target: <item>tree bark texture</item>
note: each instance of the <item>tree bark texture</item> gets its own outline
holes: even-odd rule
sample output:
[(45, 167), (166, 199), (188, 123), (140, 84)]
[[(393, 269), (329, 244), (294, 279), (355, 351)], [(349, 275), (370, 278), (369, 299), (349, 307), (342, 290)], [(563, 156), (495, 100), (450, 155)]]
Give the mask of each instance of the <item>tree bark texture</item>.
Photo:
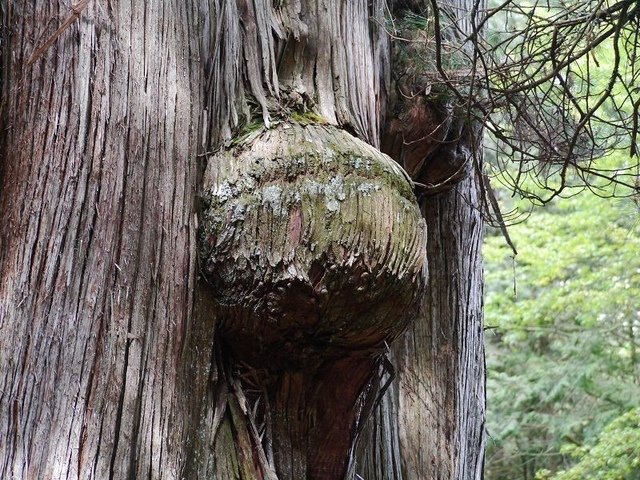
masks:
[[(5, 131), (2, 153), (2, 178), (0, 252), (0, 479), (71, 478), (181, 478), (184, 463), (184, 448), (190, 429), (184, 361), (191, 321), (195, 274), (195, 218), (194, 203), (202, 81), (198, 45), (200, 13), (192, 2), (79, 2), (77, 16), (67, 2), (44, 1), (3, 3), (6, 17), (3, 107)], [(60, 33), (56, 31), (68, 18), (74, 18)]]
[[(295, 173), (299, 167), (289, 164), (290, 174), (274, 184), (287, 186), (277, 193), (268, 182), (255, 184), (264, 213), (252, 221), (254, 208), (239, 216), (237, 208), (228, 211), (225, 217), (239, 219), (238, 227), (203, 236), (207, 243), (237, 238), (237, 249), (231, 250), (225, 263), (224, 255), (214, 254), (212, 266), (202, 265), (215, 287), (222, 287), (233, 272), (239, 281), (224, 296), (225, 287), (217, 292), (219, 304), (233, 307), (220, 309), (223, 342), (236, 357), (226, 374), (237, 377), (229, 396), (254, 407), (245, 417), (250, 431), (266, 432), (261, 436), (251, 433), (253, 447), (258, 451), (259, 469), (266, 477), (273, 472), (283, 478), (341, 479), (354, 464), (349, 458), (376, 389), (370, 382), (377, 381), (383, 347), (379, 340), (395, 336), (353, 333), (351, 324), (344, 329), (346, 336), (335, 331), (337, 317), (321, 307), (325, 322), (319, 324), (332, 348), (318, 350), (318, 323), (314, 306), (307, 305), (305, 285), (311, 286), (309, 298), (343, 313), (345, 326), (357, 318), (349, 309), (363, 308), (348, 304), (360, 297), (347, 285), (328, 294), (336, 302), (328, 302), (322, 292), (325, 267), (331, 266), (349, 278), (342, 261), (335, 263), (330, 258), (349, 257), (376, 235), (349, 229), (364, 223), (353, 216), (352, 226), (345, 229), (329, 219), (344, 199), (368, 198), (357, 190), (371, 182), (365, 178), (348, 193), (340, 184), (350, 174), (337, 176), (328, 162), (323, 173), (314, 167), (303, 175)], [(377, 147), (380, 142), (380, 130), (387, 105), (389, 40), (385, 24), (386, 2), (316, 0), (283, 2), (219, 0), (206, 30), (212, 50), (207, 54), (207, 104), (211, 151), (226, 150), (252, 167), (229, 163), (216, 153), (208, 158), (207, 170), (216, 171), (218, 198), (225, 180), (231, 192), (246, 180), (238, 181), (236, 171), (261, 171), (265, 158), (280, 162), (289, 155), (231, 153), (236, 145), (245, 145), (257, 126), (273, 127), (293, 119), (295, 124), (339, 127)], [(343, 232), (342, 244), (322, 238), (309, 242), (319, 244), (315, 263), (298, 262), (304, 255), (288, 248), (324, 222), (327, 232)], [(314, 214), (293, 205), (287, 193), (297, 182), (315, 182), (321, 189), (313, 195), (320, 202)], [(247, 268), (257, 246), (262, 249), (261, 232), (272, 231), (276, 239), (257, 267)], [(331, 144), (330, 135), (308, 143), (298, 132), (298, 139), (282, 141), (286, 145), (302, 141), (313, 156), (323, 152), (323, 143)], [(280, 371), (272, 381), (266, 373), (256, 375), (256, 365), (266, 352)], [(374, 347), (369, 353), (345, 360), (345, 337), (354, 345)], [(327, 436), (316, 419), (341, 418), (342, 427)], [(280, 277), (270, 273), (264, 282), (255, 281), (269, 255), (273, 255), (265, 272), (288, 268)], [(332, 364), (352, 371), (352, 380), (336, 390), (342, 377)], [(255, 305), (246, 312), (265, 311), (265, 315), (238, 314), (242, 304)], [(344, 397), (320, 401), (316, 397), (331, 396), (330, 390), (343, 391)], [(388, 322), (400, 325), (404, 302)], [(305, 405), (309, 419), (297, 419), (293, 413)], [(284, 294), (293, 280), (299, 287), (294, 295)], [(288, 419), (284, 424), (290, 432), (278, 428), (277, 416)], [(285, 326), (298, 324), (297, 335), (289, 335)], [(380, 203), (381, 229), (388, 209)], [(266, 298), (251, 300), (258, 289), (264, 292)], [(284, 210), (284, 222), (269, 211)], [(246, 342), (248, 330), (261, 342)], [(349, 216), (359, 208), (342, 206)], [(269, 320), (269, 310), (279, 315), (278, 320)], [(288, 358), (290, 365), (283, 369), (282, 356)], [(310, 442), (295, 446), (293, 438)], [(355, 281), (354, 287), (367, 287), (366, 283)], [(292, 337), (289, 342), (276, 341), (280, 337)], [(246, 380), (258, 376), (264, 378), (258, 382)], [(269, 321), (281, 330), (269, 328)], [(231, 431), (243, 430), (236, 425)], [(317, 458), (319, 448), (324, 452)]]
[(209, 126), (211, 131), (211, 143), (214, 147), (234, 136), (239, 127), (258, 120), (268, 126), (272, 120), (290, 116), (292, 112), (313, 111), (328, 123), (347, 129), (374, 146), (379, 146), (380, 130), (387, 102), (386, 90), (389, 74), (389, 37), (384, 27), (387, 8), (385, 0), (289, 0), (283, 1), (261, 0), (213, 0), (213, 9), (204, 28), (208, 47), (203, 52), (207, 65)]
[[(286, 122), (340, 129), (340, 135), (380, 148), (391, 91), (390, 44), (385, 15), (406, 2), (351, 0), (227, 0), (138, 2), (82, 0), (71, 8), (64, 2), (37, 0), (30, 2), (4, 2), (1, 180), (0, 288), (0, 478), (99, 478), (335, 479), (354, 477), (353, 447), (392, 370), (383, 356), (383, 340), (397, 336), (397, 329), (358, 345), (358, 355), (331, 354), (330, 362), (314, 361), (313, 376), (303, 375), (300, 368), (257, 369), (255, 359), (240, 354), (220, 301), (198, 273), (197, 244), (197, 205), (205, 162), (242, 144), (256, 128), (276, 129)], [(393, 353), (393, 361), (406, 370), (383, 403), (368, 448), (372, 469), (368, 478), (466, 478), (463, 472), (477, 471), (483, 401), (478, 276), (479, 219), (475, 210), (477, 184), (470, 178), (451, 191), (425, 201), (424, 211), (429, 227), (429, 266), (437, 272), (423, 305), (424, 319)], [(293, 208), (283, 230), (290, 239), (300, 239), (305, 227)], [(405, 115), (395, 125), (396, 136), (412, 125)], [(325, 214), (335, 207), (333, 201), (322, 187)], [(417, 430), (428, 424), (427, 443)], [(394, 226), (381, 216), (379, 228)]]
[(482, 310), (482, 218), (478, 208), (481, 192), (477, 177), (472, 174), (452, 190), (423, 200), (423, 209), (427, 225), (427, 256), (430, 275), (419, 316), (392, 347), (397, 382), (382, 399), (364, 432), (359, 454), (358, 472), (364, 479), (405, 480), (420, 478), (469, 480), (482, 478), (486, 435), (484, 430), (485, 386)]
[(461, 479), (478, 479), (482, 477), (483, 458), (485, 436), (484, 425), (485, 382), (482, 314), (482, 260), (481, 255), (482, 221), (478, 206), (480, 202), (480, 191), (477, 178), (470, 176), (452, 191), (424, 201), (424, 210), (429, 230), (427, 252), (430, 268), (434, 273), (424, 299), (422, 313), (395, 347), (398, 374), (400, 442), (406, 478)]
[[(425, 184), (426, 192), (420, 203), (427, 223), (427, 256), (430, 275), (420, 314), (407, 331), (392, 347), (392, 358), (396, 366), (397, 380), (376, 410), (363, 435), (365, 439), (360, 447), (358, 469), (363, 478), (391, 480), (424, 478), (469, 480), (482, 478), (486, 434), (484, 430), (485, 386), (482, 301), (483, 289), (481, 248), (483, 227), (481, 208), (482, 202), (480, 134), (476, 126), (470, 124), (464, 108), (457, 108), (451, 92), (435, 101), (414, 93), (436, 89), (429, 81), (429, 72), (407, 67), (425, 62), (425, 38), (421, 32), (404, 31), (401, 37), (420, 41), (394, 40), (391, 68), (394, 75), (391, 103), (383, 136), (382, 149), (402, 164), (415, 180)], [(440, 20), (450, 43), (461, 44), (461, 38), (474, 32), (472, 11), (482, 5), (472, 1), (460, 0), (448, 5), (441, 4)], [(430, 2), (416, 1), (395, 2), (400, 9), (394, 12), (399, 24), (406, 13), (434, 16)], [(433, 53), (433, 40), (426, 36)], [(453, 24), (445, 22), (444, 11)], [(466, 61), (467, 68), (472, 62), (470, 56)], [(431, 57), (427, 63), (436, 64)]]

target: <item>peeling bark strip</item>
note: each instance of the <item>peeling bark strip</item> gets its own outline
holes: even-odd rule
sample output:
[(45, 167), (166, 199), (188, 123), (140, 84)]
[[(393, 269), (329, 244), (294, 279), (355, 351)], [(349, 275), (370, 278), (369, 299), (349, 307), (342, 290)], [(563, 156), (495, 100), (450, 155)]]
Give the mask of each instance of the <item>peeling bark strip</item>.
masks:
[(289, 117), (292, 112), (313, 111), (330, 123), (348, 129), (374, 146), (379, 146), (380, 130), (385, 114), (389, 64), (389, 40), (384, 24), (387, 7), (386, 0), (212, 0), (213, 10), (205, 25), (205, 38), (210, 39), (211, 49), (202, 52), (207, 61), (209, 127), (212, 131), (211, 146), (215, 148), (223, 141), (231, 139), (238, 128), (258, 119), (267, 125), (273, 120)]
[[(70, 479), (181, 478), (190, 423), (180, 364), (188, 332), (195, 273), (194, 183), (202, 86), (198, 57), (199, 13), (190, 1), (155, 2), (131, 1), (89, 2), (80, 19), (58, 34), (58, 27), (69, 15), (69, 2), (42, 0), (27, 2), (4, 2), (8, 24), (2, 47), (11, 52), (10, 64), (4, 75), (7, 129), (2, 151), (0, 263), (0, 479)], [(57, 37), (55, 41), (29, 64), (28, 60), (46, 38)]]
[(247, 395), (256, 406), (263, 402), (259, 415), (270, 431), (261, 442), (265, 447), (273, 442), (274, 468), (281, 480), (328, 480), (344, 478), (349, 469), (358, 429), (363, 423), (377, 393), (379, 363), (387, 343), (399, 335), (416, 312), (426, 277), (424, 223), (406, 174), (388, 157), (366, 143), (331, 125), (293, 123), (255, 131), (236, 141), (234, 145), (209, 158), (203, 182), (205, 208), (200, 218), (199, 251), (202, 272), (212, 285), (211, 294), (219, 304), (220, 334), (233, 357), (232, 370), (242, 370), (245, 388), (260, 394)]
[(74, 21), (78, 19), (82, 11), (88, 4), (90, 0), (82, 0), (71, 7), (71, 13), (67, 19), (62, 24), (44, 43), (35, 50), (25, 65), (30, 66), (49, 48), (55, 43), (58, 38)]

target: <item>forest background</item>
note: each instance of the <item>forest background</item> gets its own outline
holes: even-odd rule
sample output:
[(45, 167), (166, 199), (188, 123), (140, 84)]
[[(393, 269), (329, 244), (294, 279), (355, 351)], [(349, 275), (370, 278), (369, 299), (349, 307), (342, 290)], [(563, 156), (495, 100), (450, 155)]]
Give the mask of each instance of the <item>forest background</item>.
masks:
[[(530, 98), (541, 99), (540, 113), (531, 123), (553, 132), (554, 102), (565, 121), (556, 130), (572, 130), (572, 120), (584, 118), (591, 91), (595, 100), (607, 97), (594, 117), (596, 126), (586, 128), (592, 144), (585, 165), (598, 165), (595, 175), (581, 176), (579, 167), (565, 178), (563, 169), (539, 156), (537, 160), (522, 153), (520, 163), (510, 163), (519, 152), (499, 139), (504, 132), (516, 139), (520, 110), (488, 130), (486, 155), (496, 195), (508, 229), (489, 228), (484, 249), (486, 268), (486, 295), (488, 430), (489, 437), (485, 477), (489, 480), (631, 480), (640, 478), (640, 203), (635, 130), (621, 131), (612, 126), (637, 123), (639, 101), (627, 101), (638, 96), (638, 29), (622, 43), (617, 35), (592, 48), (589, 54), (571, 63)], [(557, 25), (569, 24), (560, 12), (574, 10), (572, 21), (588, 17), (604, 2), (582, 2), (571, 7), (562, 2), (513, 4), (493, 18), (488, 37), (502, 56), (534, 59), (537, 54), (548, 63), (545, 69), (527, 71), (548, 72), (549, 63), (556, 63), (553, 43), (559, 40)], [(531, 141), (527, 150), (540, 153), (545, 149)], [(625, 8), (624, 2), (605, 2), (608, 8)], [(520, 145), (531, 137), (531, 130), (521, 132)], [(554, 91), (562, 91), (561, 102), (550, 101)], [(576, 32), (589, 37), (587, 25)], [(629, 178), (635, 176), (635, 186), (619, 179)], [(510, 40), (513, 31), (520, 32), (518, 41)]]
[[(620, 480), (640, 478), (640, 376), (638, 332), (640, 321), (640, 227), (638, 206), (632, 198), (603, 198), (588, 190), (566, 199), (557, 199), (543, 207), (533, 207), (529, 201), (511, 197), (507, 189), (498, 191), (504, 207), (531, 212), (525, 220), (508, 230), (519, 252), (516, 258), (497, 229), (489, 232), (484, 249), (487, 275), (486, 313), (488, 381), (488, 444), (486, 476), (488, 480), (542, 479), (565, 480), (594, 479)], [(623, 158), (615, 157), (610, 162), (624, 162)]]

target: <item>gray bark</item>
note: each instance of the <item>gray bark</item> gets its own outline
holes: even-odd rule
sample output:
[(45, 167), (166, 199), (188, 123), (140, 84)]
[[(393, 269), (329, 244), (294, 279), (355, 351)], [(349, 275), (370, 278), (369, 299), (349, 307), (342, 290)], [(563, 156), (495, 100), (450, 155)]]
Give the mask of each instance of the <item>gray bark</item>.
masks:
[(418, 319), (395, 347), (398, 360), (399, 418), (399, 432), (405, 478), (459, 479), (469, 480), (482, 478), (485, 431), (484, 422), (485, 381), (482, 318), (482, 219), (479, 211), (480, 193), (477, 181), (473, 176), (458, 185), (454, 190), (424, 202), (424, 209), (429, 231), (427, 251), (431, 271), (438, 273), (432, 277), (424, 299), (423, 310)]
[(384, 27), (386, 4), (385, 0), (290, 0), (279, 2), (267, 0), (212, 0), (213, 10), (205, 26), (205, 36), (211, 46), (202, 52), (208, 60), (208, 95), (209, 126), (212, 132), (211, 143), (214, 147), (234, 136), (238, 128), (257, 120), (269, 125), (272, 120), (288, 116), (294, 111), (312, 111), (329, 123), (353, 131), (356, 135), (374, 146), (379, 146), (381, 127), (385, 113), (389, 72), (389, 38)]
[(423, 209), (427, 223), (427, 254), (430, 277), (420, 313), (404, 335), (392, 346), (397, 382), (382, 400), (365, 430), (363, 444), (360, 449), (358, 473), (365, 479), (395, 480), (424, 478), (469, 480), (482, 478), (486, 434), (484, 430), (485, 382), (482, 312), (482, 259), (480, 253), (482, 238), (482, 218), (477, 206), (480, 202), (478, 180), (472, 175), (450, 191), (424, 200)]

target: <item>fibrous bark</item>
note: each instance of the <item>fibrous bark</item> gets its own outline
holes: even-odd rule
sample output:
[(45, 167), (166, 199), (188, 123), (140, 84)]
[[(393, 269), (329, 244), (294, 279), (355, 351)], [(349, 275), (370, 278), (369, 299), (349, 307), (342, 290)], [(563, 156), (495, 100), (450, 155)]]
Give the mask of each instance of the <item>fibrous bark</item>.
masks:
[[(435, 72), (433, 31), (427, 29), (435, 21), (430, 2), (413, 0), (395, 2), (398, 25), (405, 30), (394, 41), (392, 61), (393, 89), (382, 145), (383, 150), (403, 165), (416, 181), (424, 184), (421, 206), (428, 226), (427, 254), (430, 276), (420, 314), (407, 333), (394, 344), (392, 357), (397, 367), (397, 385), (392, 385), (365, 431), (360, 453), (359, 472), (363, 477), (390, 480), (422, 478), (471, 480), (482, 478), (485, 435), (484, 426), (485, 384), (482, 318), (482, 259), (480, 253), (483, 224), (480, 210), (482, 203), (480, 131), (469, 118), (470, 106), (463, 103), (444, 85), (442, 76)], [(471, 11), (480, 4), (462, 0), (449, 5), (441, 4), (440, 21), (447, 36), (439, 40), (449, 42), (463, 59), (440, 59), (463, 66), (446, 71), (449, 78), (455, 80), (460, 71), (465, 75), (471, 74), (472, 56), (460, 49), (461, 37), (473, 33)]]
[[(243, 131), (256, 128), (256, 123), (267, 128), (279, 122), (302, 116), (305, 123), (313, 122), (331, 125), (344, 129), (375, 147), (380, 145), (380, 131), (387, 102), (389, 43), (384, 21), (386, 1), (318, 0), (277, 2), (216, 0), (213, 4), (214, 12), (205, 25), (205, 37), (210, 39), (211, 48), (204, 52), (207, 60), (209, 149), (216, 151), (229, 141), (236, 142)], [(339, 387), (350, 392), (346, 411), (336, 400), (331, 407), (310, 405), (311, 412), (324, 408), (343, 419), (340, 436), (345, 439), (345, 431), (351, 437), (347, 449), (343, 441), (333, 442), (324, 432), (317, 437), (325, 439), (325, 449), (334, 442), (342, 457), (333, 459), (338, 469), (324, 478), (342, 478), (350, 461), (343, 456), (353, 447), (355, 435), (362, 428), (363, 420), (375, 399), (378, 386), (373, 377), (380, 374), (380, 350), (376, 348), (373, 362), (369, 353), (351, 365), (342, 363), (345, 372), (354, 371), (351, 382)], [(251, 349), (238, 333), (243, 325), (265, 326), (249, 316), (237, 323), (224, 318), (224, 307), (214, 310), (221, 315), (222, 335), (228, 352), (247, 359), (254, 355), (263, 356), (259, 349)], [(227, 376), (242, 377), (243, 381), (232, 380), (228, 398), (251, 397), (251, 383), (245, 379), (254, 375), (238, 368), (237, 361), (235, 370), (226, 366)], [(272, 472), (277, 454), (255, 434), (250, 440), (258, 452), (260, 472)], [(315, 295), (313, 288), (316, 275), (323, 275), (322, 265), (332, 265), (330, 256), (315, 263), (300, 299), (293, 297), (295, 302), (305, 304)], [(244, 415), (250, 431), (258, 430), (269, 423), (262, 420), (267, 416), (263, 400), (255, 411)], [(301, 349), (294, 337), (293, 346), (278, 351), (272, 347), (265, 349), (300, 365), (300, 351), (313, 349), (308, 344)], [(295, 232), (300, 228), (296, 209), (287, 212), (288, 218), (276, 222), (283, 232)], [(272, 406), (280, 397), (279, 380), (259, 387)], [(314, 395), (311, 381), (286, 382), (295, 386), (296, 396), (301, 399)], [(318, 367), (318, 384), (351, 377), (333, 373), (331, 368)], [(276, 290), (274, 302), (264, 299), (255, 303), (277, 312), (283, 302)], [(279, 460), (280, 472), (294, 479), (304, 467), (292, 470)], [(373, 344), (374, 337), (356, 329), (360, 344)], [(332, 214), (322, 205), (328, 202), (318, 202), (319, 214), (313, 222), (321, 226), (321, 216)], [(244, 430), (227, 415), (221, 421), (230, 423), (227, 431), (240, 432)], [(289, 415), (309, 401), (289, 401)], [(203, 432), (201, 436), (219, 446), (222, 440)], [(288, 327), (282, 332), (291, 333), (294, 315), (287, 314)], [(243, 455), (237, 447), (230, 457), (245, 465), (240, 459)], [(324, 142), (308, 148), (308, 152), (322, 152)], [(278, 340), (277, 329), (269, 328), (266, 336)], [(202, 415), (215, 421), (218, 417), (211, 409)], [(339, 278), (337, 265), (325, 278)], [(213, 267), (210, 282), (221, 285)], [(308, 338), (303, 324), (296, 335)], [(327, 336), (342, 342), (341, 336), (334, 333)], [(394, 330), (404, 321), (386, 320), (396, 324)], [(363, 410), (356, 405), (361, 402), (369, 406)], [(252, 478), (250, 473), (240, 474), (240, 478)], [(363, 370), (370, 372), (363, 377), (356, 373)], [(336, 185), (325, 184), (329, 193)], [(291, 285), (300, 285), (300, 281), (291, 279)], [(346, 286), (343, 298), (353, 287)], [(257, 401), (254, 394), (247, 404)], [(211, 470), (204, 466), (201, 475)], [(350, 275), (348, 268), (339, 273)], [(360, 398), (354, 405), (353, 394)], [(377, 333), (378, 341), (385, 336)], [(335, 197), (330, 205), (340, 201)], [(302, 425), (302, 432), (310, 427)], [(337, 324), (332, 320), (325, 325)], [(276, 365), (286, 363), (281, 359)]]
[(482, 240), (482, 219), (478, 209), (480, 192), (477, 176), (471, 175), (450, 192), (425, 200), (423, 206), (429, 230), (427, 250), (430, 268), (440, 273), (431, 279), (418, 320), (396, 345), (395, 354), (397, 360), (399, 401), (399, 431), (405, 478), (420, 478), (472, 480), (482, 478), (485, 439), (484, 424), (485, 384), (482, 312), (482, 261), (480, 248)]
[(183, 363), (190, 334), (195, 272), (195, 159), (198, 148), (202, 77), (198, 60), (199, 12), (192, 2), (88, 2), (78, 20), (73, 22), (52, 42), (48, 41), (73, 12), (67, 2), (46, 0), (30, 2), (3, 2), (6, 24), (2, 46), (8, 56), (3, 73), (5, 122), (3, 126), (0, 255), (0, 478), (32, 479), (85, 478), (181, 478), (191, 429), (187, 388), (190, 364)]
[(324, 118), (326, 122), (347, 129), (374, 146), (379, 146), (380, 130), (385, 113), (388, 77), (389, 39), (383, 23), (387, 7), (385, 0), (288, 0), (284, 1), (258, 0), (211, 0), (213, 10), (205, 26), (205, 36), (211, 46), (202, 53), (207, 60), (209, 125), (212, 146), (217, 147), (221, 142), (232, 138), (239, 128), (258, 119), (267, 126), (273, 120), (296, 111), (312, 111)]
[(396, 381), (382, 399), (363, 434), (364, 438), (360, 447), (358, 470), (362, 477), (383, 480), (407, 480), (421, 478), (444, 480), (469, 480), (482, 478), (486, 435), (484, 430), (485, 382), (482, 311), (482, 259), (480, 255), (482, 236), (482, 218), (477, 206), (481, 192), (477, 177), (471, 173), (464, 181), (448, 192), (425, 198), (422, 205), (428, 228), (427, 254), (430, 276), (420, 312), (405, 334), (392, 346), (392, 360), (396, 366)]
[(224, 329), (234, 350), (246, 360), (250, 357), (260, 362), (267, 360), (276, 368), (285, 365), (303, 366), (316, 361), (317, 357), (341, 355), (352, 350), (374, 347), (397, 336), (413, 314), (425, 280), (425, 229), (408, 177), (392, 159), (344, 131), (330, 125), (284, 123), (271, 129), (257, 131), (239, 144), (210, 158), (203, 182), (205, 209), (200, 218), (201, 271), (212, 284), (212, 293), (219, 301)]
[(426, 277), (424, 224), (407, 176), (392, 159), (343, 130), (327, 124), (287, 122), (268, 129), (259, 129), (209, 159), (203, 182), (204, 211), (200, 218), (199, 246), (202, 272), (211, 283), (211, 295), (218, 301), (219, 333), (231, 358), (231, 371), (244, 379), (236, 387), (260, 393), (246, 396), (252, 404), (262, 403), (251, 421), (261, 421), (267, 433), (261, 445), (273, 444), (273, 469), (281, 479), (342, 479), (349, 468), (355, 441), (376, 395), (381, 359), (389, 343), (402, 332), (415, 313)]
[[(380, 147), (389, 91), (389, 45), (383, 0), (310, 0), (306, 1), (222, 0), (174, 2), (82, 1), (71, 11), (61, 2), (4, 3), (2, 165), (0, 263), (0, 478), (210, 478), (253, 480), (257, 478), (340, 478), (353, 472), (353, 446), (392, 371), (384, 360), (384, 343), (403, 328), (419, 283), (416, 246), (422, 241), (396, 222), (411, 203), (409, 183), (372, 147)], [(248, 274), (232, 289), (223, 285), (231, 277), (222, 254), (205, 274), (220, 290), (196, 281), (196, 156), (205, 147), (210, 162), (224, 164), (232, 150), (248, 163), (229, 175), (251, 171), (255, 158), (241, 152), (262, 135), (281, 135), (286, 125), (297, 135), (320, 140), (289, 159), (310, 161), (318, 190), (304, 174), (261, 183), (254, 193), (282, 241), (280, 255), (298, 270), (293, 240), (305, 245), (304, 275), (279, 270), (267, 254), (260, 256), (262, 272), (238, 269)], [(465, 387), (461, 360), (452, 376), (437, 363), (432, 383), (461, 393), (453, 408), (481, 411), (471, 395), (481, 371)], [(317, 234), (321, 221), (309, 213), (313, 205), (284, 196), (286, 215), (278, 216), (277, 182), (316, 193), (314, 207), (330, 220), (324, 226), (349, 244)], [(235, 232), (234, 211), (218, 232), (227, 232), (252, 262), (250, 239), (263, 241), (262, 230)], [(451, 334), (433, 348), (460, 348), (457, 359), (467, 356), (471, 336), (457, 334), (465, 324), (457, 316)], [(386, 409), (393, 444), (384, 452), (399, 453), (399, 438), (410, 438), (399, 430), (394, 403)], [(467, 221), (470, 216), (438, 216), (449, 207), (441, 206), (433, 232), (443, 232), (447, 221)], [(470, 445), (476, 432), (460, 421), (455, 438)], [(261, 296), (247, 286), (261, 275), (273, 284)], [(408, 254), (394, 244), (394, 234), (414, 241)], [(355, 310), (348, 322), (338, 316), (359, 295)], [(331, 170), (327, 150), (348, 161)], [(281, 315), (289, 303), (300, 306), (301, 315)], [(204, 190), (204, 203), (209, 208), (221, 198)], [(384, 294), (404, 305), (394, 313)], [(355, 160), (373, 158), (371, 173)], [(445, 458), (461, 463), (447, 443)], [(357, 155), (339, 149), (344, 145), (353, 145)], [(415, 282), (403, 286), (402, 271)], [(280, 338), (295, 337), (280, 350)], [(435, 292), (448, 288), (443, 278)], [(286, 154), (271, 162), (281, 166)], [(366, 234), (349, 229), (358, 224)], [(376, 242), (360, 244), (367, 235)], [(400, 122), (399, 132), (412, 124)]]

